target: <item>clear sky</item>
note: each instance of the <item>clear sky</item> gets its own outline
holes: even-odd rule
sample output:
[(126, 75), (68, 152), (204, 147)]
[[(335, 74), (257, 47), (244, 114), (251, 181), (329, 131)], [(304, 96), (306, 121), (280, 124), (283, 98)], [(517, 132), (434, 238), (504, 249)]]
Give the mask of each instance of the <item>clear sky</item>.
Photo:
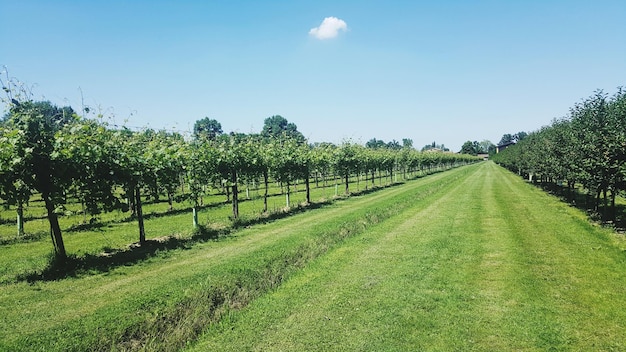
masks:
[(465, 140), (490, 140), (496, 144), (503, 134), (535, 130), (568, 113), (569, 108), (598, 88), (612, 94), (618, 86), (626, 85), (626, 0), (424, 1), (295, 1), (158, 1), (56, 1), (0, 0), (1, 25), (0, 64), (6, 66), (10, 75), (33, 86), (33, 96), (81, 110), (81, 90), (84, 103), (112, 118), (119, 125), (185, 131), (191, 131), (195, 121), (206, 116), (220, 121), (225, 132), (260, 132), (265, 118), (278, 114), (293, 122), (310, 141), (339, 143), (345, 139), (363, 143), (372, 138), (388, 140), (411, 138), (418, 149), (433, 141), (458, 151)]

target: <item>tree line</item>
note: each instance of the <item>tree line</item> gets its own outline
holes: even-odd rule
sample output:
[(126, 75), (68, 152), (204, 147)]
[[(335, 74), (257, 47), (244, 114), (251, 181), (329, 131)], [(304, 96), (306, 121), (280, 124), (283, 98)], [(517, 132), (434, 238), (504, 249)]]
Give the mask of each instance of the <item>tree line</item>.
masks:
[(615, 220), (615, 200), (617, 195), (626, 189), (626, 90), (620, 87), (612, 97), (600, 90), (573, 106), (566, 117), (553, 120), (551, 124), (531, 133), (514, 145), (510, 146), (494, 156), (493, 160), (529, 179), (548, 183), (563, 184), (569, 188), (569, 194), (573, 195), (576, 187), (581, 186), (585, 192), (588, 207), (596, 211), (601, 211), (604, 220)]
[[(295, 125), (279, 115), (267, 118), (260, 134), (223, 133), (218, 121), (207, 118), (195, 122), (193, 138), (187, 138), (179, 133), (147, 129), (139, 132), (124, 128), (113, 128), (102, 118), (85, 118), (69, 107), (58, 108), (49, 102), (13, 97), (10, 89), (4, 89), (8, 94), (9, 113), (0, 122), (0, 198), (6, 206), (14, 207), (17, 213), (18, 235), (23, 235), (23, 211), (32, 195), (42, 196), (51, 230), (51, 238), (56, 256), (65, 259), (66, 253), (58, 217), (69, 198), (79, 200), (84, 214), (94, 215), (116, 209), (129, 211), (138, 222), (139, 242), (146, 242), (142, 210), (142, 198), (166, 196), (171, 209), (174, 201), (190, 201), (193, 205), (193, 225), (198, 226), (197, 207), (210, 189), (221, 188), (232, 205), (232, 217), (238, 219), (239, 185), (256, 182), (264, 186), (264, 211), (267, 211), (268, 185), (270, 181), (279, 182), (286, 191), (286, 206), (290, 207), (290, 193), (293, 185), (299, 182), (305, 183), (306, 201), (310, 203), (310, 181), (326, 183), (329, 177), (345, 181), (345, 194), (349, 193), (349, 178), (356, 176), (368, 185), (384, 175), (393, 183), (394, 173), (402, 173), (405, 178), (407, 172), (445, 168), (475, 160), (471, 156), (439, 153), (421, 153), (409, 147), (413, 141), (403, 140), (405, 146), (398, 148), (395, 143), (367, 147), (347, 141), (339, 145), (328, 143), (308, 144)], [(187, 192), (178, 192), (182, 184), (187, 186)]]

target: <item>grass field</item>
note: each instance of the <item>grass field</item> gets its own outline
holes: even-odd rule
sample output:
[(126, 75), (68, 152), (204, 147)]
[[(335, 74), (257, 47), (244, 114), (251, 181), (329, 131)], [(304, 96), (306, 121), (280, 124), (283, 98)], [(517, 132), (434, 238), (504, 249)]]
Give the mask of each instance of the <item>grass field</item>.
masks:
[(484, 163), (460, 183), (426, 202), (417, 202), (396, 216), (363, 232), (297, 274), (280, 288), (211, 328), (191, 350), (271, 351), (300, 350), (400, 351), (419, 350), (437, 351), (466, 350), (496, 351), (567, 350), (594, 351), (626, 351), (626, 243), (623, 238), (588, 223), (585, 215), (555, 200), (491, 163)]
[(332, 350), (395, 351), (418, 350), (538, 350), (626, 350), (626, 242), (621, 236), (589, 223), (585, 215), (488, 162), (436, 174), (390, 188), (352, 198), (267, 223), (250, 226), (219, 239), (171, 250), (133, 264), (51, 281), (20, 282), (0, 284), (0, 350), (143, 350), (238, 351)]

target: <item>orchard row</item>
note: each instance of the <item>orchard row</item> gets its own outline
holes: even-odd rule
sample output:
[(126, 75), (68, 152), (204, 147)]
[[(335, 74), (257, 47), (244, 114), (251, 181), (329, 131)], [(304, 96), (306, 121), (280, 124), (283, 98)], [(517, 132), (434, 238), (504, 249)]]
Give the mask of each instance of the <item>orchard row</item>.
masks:
[(531, 133), (524, 139), (493, 156), (493, 160), (514, 171), (526, 176), (531, 180), (536, 179), (543, 182), (566, 183), (573, 193), (576, 184), (582, 186), (587, 193), (587, 199), (594, 202), (590, 205), (598, 212), (603, 195), (604, 205), (602, 209), (604, 219), (615, 220), (615, 197), (621, 191), (626, 190), (626, 90), (620, 88), (612, 97), (600, 91), (576, 104), (565, 118), (554, 120), (551, 124)]
[[(138, 221), (140, 242), (145, 242), (142, 209), (142, 197), (166, 195), (171, 206), (173, 201), (190, 201), (194, 206), (194, 225), (197, 225), (196, 208), (200, 199), (212, 187), (221, 187), (230, 195), (234, 220), (238, 217), (238, 186), (248, 182), (257, 182), (264, 185), (264, 211), (267, 211), (268, 184), (270, 180), (285, 185), (288, 208), (290, 187), (297, 182), (304, 183), (309, 203), (309, 179), (314, 178), (339, 177), (345, 181), (345, 192), (350, 193), (348, 179), (352, 176), (364, 177), (367, 184), (383, 174), (393, 179), (394, 174), (445, 168), (477, 161), (473, 156), (436, 152), (420, 152), (408, 147), (398, 149), (384, 148), (372, 149), (348, 141), (338, 145), (324, 143), (311, 145), (288, 130), (274, 131), (272, 136), (260, 134), (197, 134), (191, 140), (177, 133), (149, 130), (138, 132), (123, 128), (112, 128), (100, 119), (92, 119), (81, 117), (66, 108), (60, 109), (45, 103), (28, 100), (20, 102), (13, 100), (10, 105), (10, 112), (0, 126), (0, 199), (17, 210), (18, 232), (23, 230), (23, 210), (32, 195), (41, 195), (45, 206), (55, 252), (61, 259), (66, 257), (57, 211), (66, 203), (69, 196), (80, 201), (85, 213), (96, 214), (129, 206)], [(183, 184), (187, 186), (188, 192), (176, 192)]]

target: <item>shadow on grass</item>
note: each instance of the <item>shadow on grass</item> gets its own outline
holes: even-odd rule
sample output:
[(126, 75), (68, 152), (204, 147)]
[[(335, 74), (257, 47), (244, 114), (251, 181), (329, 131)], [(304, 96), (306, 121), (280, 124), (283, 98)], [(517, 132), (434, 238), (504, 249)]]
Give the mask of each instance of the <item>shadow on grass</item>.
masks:
[(148, 240), (142, 244), (134, 243), (124, 249), (105, 248), (104, 252), (97, 254), (89, 254), (79, 257), (70, 254), (66, 260), (61, 260), (50, 253), (47, 266), (41, 271), (28, 272), (17, 276), (17, 281), (26, 281), (32, 283), (38, 281), (52, 281), (72, 277), (77, 277), (82, 275), (107, 272), (119, 266), (132, 265), (175, 249), (190, 249), (194, 243), (214, 240), (229, 233), (230, 229), (218, 230), (209, 229), (203, 226), (199, 227), (190, 238), (181, 238), (173, 236), (157, 239)]
[(48, 236), (50, 234), (44, 231), (40, 231), (33, 233), (25, 233), (24, 235), (5, 238), (0, 238), (0, 245), (10, 245), (18, 243), (26, 243), (39, 241)]
[(172, 236), (148, 240), (144, 244), (134, 243), (124, 249), (105, 248), (104, 252), (97, 254), (88, 254), (81, 256), (70, 255), (66, 260), (61, 260), (52, 254), (49, 255), (48, 263), (42, 271), (33, 271), (18, 275), (15, 280), (33, 283), (39, 281), (51, 281), (91, 274), (107, 272), (119, 266), (133, 265), (153, 257), (161, 256), (171, 250), (180, 249), (190, 249), (195, 243), (219, 240), (227, 236), (234, 231), (238, 229), (258, 224), (271, 222), (313, 209), (321, 208), (332, 203), (333, 199), (309, 204), (301, 204), (292, 208), (265, 214), (250, 219), (242, 218), (233, 221), (231, 227), (220, 229), (211, 229), (201, 225), (194, 231), (191, 237), (183, 238)]
[(604, 206), (601, 202), (596, 206), (594, 197), (587, 194), (576, 188), (574, 189), (566, 186), (562, 186), (552, 182), (533, 182), (532, 184), (540, 188), (546, 192), (557, 197), (563, 202), (584, 212), (588, 215), (590, 220), (598, 223), (604, 226), (612, 227), (617, 231), (622, 233), (626, 232), (626, 204), (616, 204), (614, 210), (609, 206)]

